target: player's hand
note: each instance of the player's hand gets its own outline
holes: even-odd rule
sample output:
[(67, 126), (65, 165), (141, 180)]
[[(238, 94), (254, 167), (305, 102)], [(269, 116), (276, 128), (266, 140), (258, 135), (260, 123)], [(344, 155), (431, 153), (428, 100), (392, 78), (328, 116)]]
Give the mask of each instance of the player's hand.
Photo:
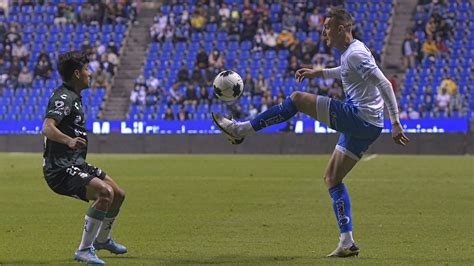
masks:
[(400, 145), (405, 146), (408, 141), (409, 143), (409, 138), (404, 134), (403, 129), (400, 123), (396, 122), (397, 123), (392, 124), (392, 137), (395, 143)]
[(297, 82), (301, 82), (305, 79), (303, 78), (315, 78), (317, 75), (317, 71), (312, 69), (306, 68), (302, 68), (298, 70), (297, 70), (295, 74), (295, 78)]
[(81, 148), (86, 146), (86, 144), (87, 144), (85, 139), (79, 137), (68, 139), (67, 146), (72, 149), (76, 149)]

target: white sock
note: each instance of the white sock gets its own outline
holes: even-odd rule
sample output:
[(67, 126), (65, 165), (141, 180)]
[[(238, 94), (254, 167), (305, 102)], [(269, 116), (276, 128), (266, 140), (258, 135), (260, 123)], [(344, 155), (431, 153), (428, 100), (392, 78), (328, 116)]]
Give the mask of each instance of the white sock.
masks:
[(249, 135), (255, 133), (255, 131), (252, 126), (249, 120), (245, 122), (241, 122), (239, 125), (238, 130), (238, 134), (244, 136)]
[(348, 232), (341, 233), (340, 238), (340, 245), (342, 246), (346, 246), (351, 245), (354, 241), (353, 237), (352, 236), (352, 231), (348, 231)]
[(97, 242), (101, 243), (105, 243), (110, 237), (110, 232), (112, 228), (112, 226), (115, 220), (115, 217), (111, 218), (107, 218), (106, 216), (103, 221), (101, 227), (97, 236)]
[(102, 223), (102, 220), (95, 219), (86, 215), (85, 217), (85, 221), (82, 238), (81, 242), (78, 249), (81, 250), (90, 247), (93, 243), (97, 235)]

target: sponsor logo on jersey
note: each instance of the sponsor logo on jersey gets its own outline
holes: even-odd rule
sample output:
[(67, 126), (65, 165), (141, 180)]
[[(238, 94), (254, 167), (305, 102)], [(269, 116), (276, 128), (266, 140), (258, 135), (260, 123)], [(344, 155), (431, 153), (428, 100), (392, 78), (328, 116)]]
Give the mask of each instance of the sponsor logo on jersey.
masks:
[(65, 100), (67, 97), (67, 95), (65, 94), (63, 94), (59, 97)]
[(70, 114), (71, 110), (70, 107), (66, 106), (65, 108), (64, 106), (64, 113), (66, 116)]
[(55, 106), (56, 108), (60, 108), (64, 106), (64, 102), (62, 101), (55, 101)]

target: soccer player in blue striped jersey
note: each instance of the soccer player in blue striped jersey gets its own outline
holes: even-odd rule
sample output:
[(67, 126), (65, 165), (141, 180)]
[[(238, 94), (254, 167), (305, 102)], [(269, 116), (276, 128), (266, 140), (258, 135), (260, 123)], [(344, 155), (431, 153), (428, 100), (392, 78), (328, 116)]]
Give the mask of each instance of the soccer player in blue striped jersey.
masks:
[(405, 134), (399, 120), (397, 103), (391, 84), (378, 67), (370, 51), (362, 42), (353, 38), (351, 29), (354, 24), (352, 16), (345, 10), (341, 8), (332, 8), (325, 18), (322, 36), (329, 47), (336, 47), (341, 53), (341, 65), (335, 68), (319, 70), (303, 68), (298, 70), (294, 76), (299, 83), (306, 78), (324, 77), (341, 79), (346, 96), (343, 102), (323, 96), (297, 91), (293, 93), (279, 105), (273, 106), (250, 121), (240, 122), (226, 118), (216, 113), (212, 113), (212, 118), (217, 127), (222, 131), (233, 144), (240, 144), (245, 137), (271, 125), (286, 121), (292, 117), (298, 112), (302, 112), (322, 122), (340, 133), (340, 137), (333, 153), (328, 163), (324, 176), (324, 180), (333, 202), (333, 208), (340, 231), (339, 242), (337, 248), (327, 256), (334, 257), (346, 257), (358, 255), (360, 251), (352, 236), (352, 221), (348, 191), (343, 183), (343, 179), (357, 163), (368, 148), (379, 136), (383, 127), (383, 114), (384, 102), (387, 107), (392, 126), (392, 138), (398, 145), (405, 145), (409, 140)]

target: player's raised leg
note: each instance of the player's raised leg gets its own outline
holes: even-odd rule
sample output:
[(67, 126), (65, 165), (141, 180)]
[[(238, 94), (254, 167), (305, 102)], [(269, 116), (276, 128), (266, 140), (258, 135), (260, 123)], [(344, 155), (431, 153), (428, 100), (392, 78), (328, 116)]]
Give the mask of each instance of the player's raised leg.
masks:
[(260, 113), (253, 119), (249, 121), (241, 122), (226, 118), (216, 113), (212, 113), (212, 117), (213, 121), (219, 129), (223, 131), (223, 132), (233, 144), (240, 144), (246, 136), (269, 126), (287, 121), (297, 113), (302, 112), (316, 119), (316, 104), (317, 96), (313, 94), (295, 91), (280, 104), (273, 106), (264, 112)]
[(359, 253), (359, 248), (356, 244), (352, 236), (352, 220), (350, 206), (350, 201), (348, 193), (343, 181), (344, 178), (355, 165), (357, 160), (337, 149), (335, 149), (329, 162), (328, 163), (324, 177), (325, 183), (329, 190), (329, 193), (333, 202), (333, 208), (340, 231), (340, 240), (336, 249), (327, 256), (334, 257), (342, 257), (357, 256)]
[(113, 200), (106, 214), (96, 239), (93, 245), (95, 249), (99, 250), (104, 249), (109, 251), (115, 254), (122, 254), (127, 252), (127, 248), (111, 239), (110, 234), (112, 227), (117, 216), (119, 214), (120, 208), (125, 198), (125, 193), (116, 183), (111, 177), (107, 175), (103, 181), (110, 186), (113, 190), (114, 196)]

